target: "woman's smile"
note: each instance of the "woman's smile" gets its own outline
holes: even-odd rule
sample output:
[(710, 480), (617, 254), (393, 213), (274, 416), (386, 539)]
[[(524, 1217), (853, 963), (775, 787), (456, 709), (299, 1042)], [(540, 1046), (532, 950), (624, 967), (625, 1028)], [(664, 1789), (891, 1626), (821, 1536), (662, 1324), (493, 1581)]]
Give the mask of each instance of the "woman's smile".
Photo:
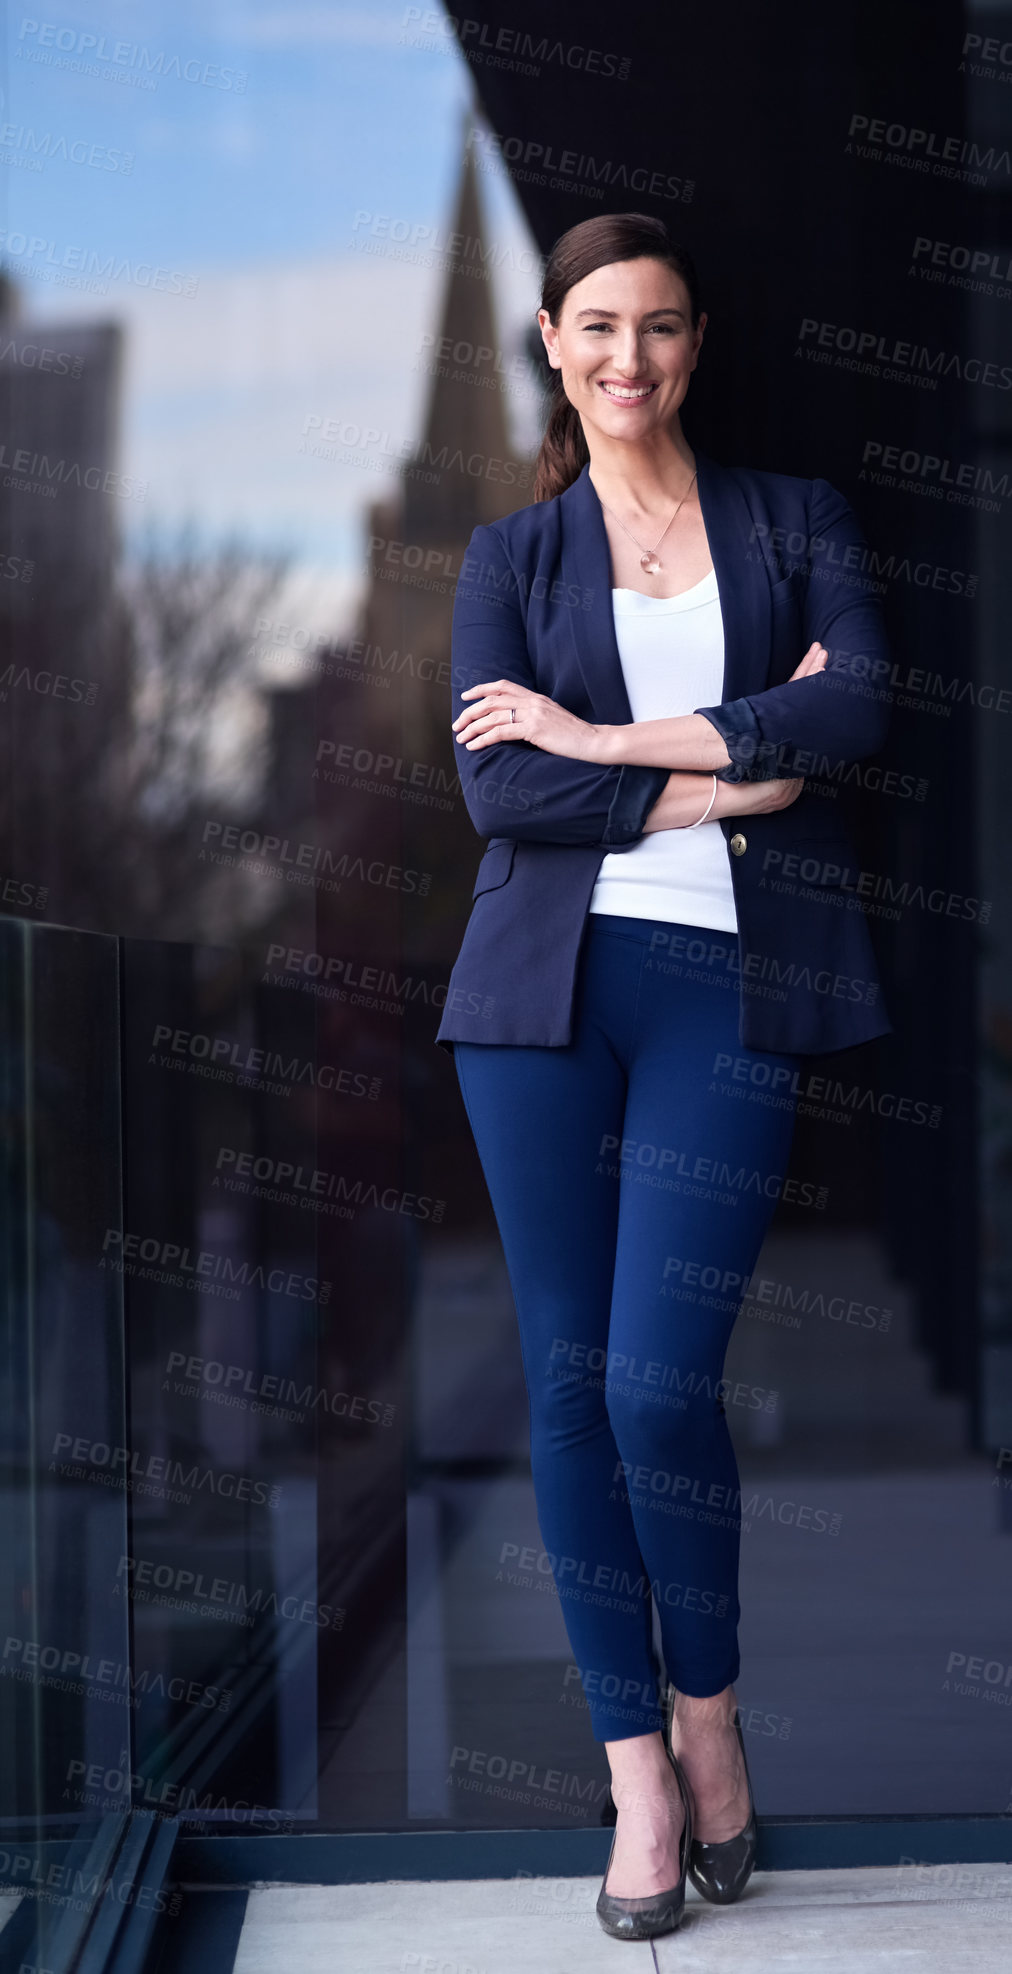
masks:
[(599, 380), (598, 387), (614, 402), (625, 404), (638, 404), (644, 402), (659, 389), (659, 382), (653, 381), (642, 384), (631, 385), (615, 380)]

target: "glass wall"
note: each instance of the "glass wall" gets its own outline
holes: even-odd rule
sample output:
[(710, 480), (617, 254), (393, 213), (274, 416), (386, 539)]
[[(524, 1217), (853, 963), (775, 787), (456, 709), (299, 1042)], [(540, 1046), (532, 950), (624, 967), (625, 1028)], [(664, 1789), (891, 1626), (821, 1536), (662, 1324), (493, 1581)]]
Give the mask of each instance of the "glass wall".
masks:
[[(545, 386), (533, 328), (542, 253), (565, 227), (601, 208), (657, 210), (697, 254), (712, 316), (685, 423), (693, 444), (724, 461), (831, 479), (862, 516), (896, 654), (893, 728), (881, 773), (825, 793), (851, 810), (866, 865), (904, 897), (870, 914), (896, 1033), (856, 1055), (809, 1064), (790, 1175), (812, 1182), (820, 1208), (780, 1204), (726, 1367), (744, 1497), (742, 1718), (766, 1815), (1003, 1813), (1009, 1806), (1007, 1583), (1010, 1451), (1007, 1099), (1010, 1032), (1003, 829), (1008, 410), (977, 379), (998, 356), (1009, 296), (927, 278), (937, 242), (998, 239), (999, 166), (978, 185), (898, 169), (893, 142), (859, 128), (876, 63), (883, 114), (999, 146), (1007, 91), (960, 66), (961, 15), (947, 16), (947, 49), (911, 80), (900, 28), (858, 31), (813, 93), (831, 23), (785, 8), (776, 55), (749, 15), (729, 62), (708, 20), (664, 26), (679, 114), (673, 124), (644, 61), (599, 24), (605, 64), (518, 15), (499, 47), (419, 8), (121, 6), (7, 20), (0, 325), (0, 884), (6, 1134), (5, 1709), (4, 1856), (47, 1833), (91, 1843), (129, 1808), (209, 1833), (595, 1827), (606, 1787), (536, 1521), (516, 1320), (497, 1234), (450, 1059), (433, 1041), (482, 846), (464, 807), (449, 733), (453, 587), (472, 528), (528, 503)], [(794, 145), (819, 159), (820, 194), (781, 145), (789, 95)], [(697, 79), (717, 74), (732, 150), (721, 142)], [(940, 913), (923, 900), (944, 893), (976, 908)]]
[(35, 1964), (58, 1966), (102, 1899), (132, 1805), (134, 1665), (123, 1573), (130, 1551), (128, 1524), (132, 1482), (128, 1451), (122, 1278), (116, 1265), (121, 1229), (120, 1051), (117, 943), (113, 938), (5, 918), (0, 924), (0, 1055), (3, 1107), (2, 1378), (0, 1382), (3, 1540), (0, 1546), (4, 1640), (0, 1700), (4, 1756), (0, 1802), (0, 1912), (22, 1950), (30, 1940)]

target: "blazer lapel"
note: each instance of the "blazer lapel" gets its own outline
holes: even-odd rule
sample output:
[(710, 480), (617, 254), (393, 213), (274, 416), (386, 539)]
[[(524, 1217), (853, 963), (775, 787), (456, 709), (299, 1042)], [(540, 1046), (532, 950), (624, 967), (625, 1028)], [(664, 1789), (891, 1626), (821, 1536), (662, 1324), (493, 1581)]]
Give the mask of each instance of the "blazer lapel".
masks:
[(595, 717), (608, 724), (623, 725), (632, 723), (632, 712), (625, 685), (614, 628), (610, 552), (601, 504), (585, 464), (579, 476), (561, 496), (562, 534), (562, 573), (568, 596), (577, 593), (590, 598), (589, 611), (562, 604), (569, 624), (577, 664)]
[[(724, 632), (725, 657), (721, 697), (722, 704), (760, 688), (765, 679), (770, 647), (771, 614), (768, 577), (753, 536), (754, 521), (733, 473), (697, 450), (697, 490), (717, 581)], [(602, 508), (586, 464), (575, 482), (561, 495), (563, 580), (590, 596), (589, 611), (566, 608), (575, 655), (595, 716), (610, 724), (629, 724), (633, 720), (614, 631), (610, 553)]]
[(763, 687), (767, 677), (771, 637), (771, 611), (768, 575), (754, 536), (754, 521), (735, 474), (697, 450), (698, 495), (716, 575), (724, 632), (725, 657), (721, 704)]

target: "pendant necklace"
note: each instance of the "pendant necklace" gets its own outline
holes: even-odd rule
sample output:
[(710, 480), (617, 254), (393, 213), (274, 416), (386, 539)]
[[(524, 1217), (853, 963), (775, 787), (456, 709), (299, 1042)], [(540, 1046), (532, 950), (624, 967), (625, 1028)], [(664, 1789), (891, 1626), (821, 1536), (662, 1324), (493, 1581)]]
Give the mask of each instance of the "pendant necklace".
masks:
[(663, 566), (657, 555), (657, 550), (671, 526), (697, 476), (697, 471), (694, 471), (689, 483), (653, 549), (645, 549), (621, 520), (598, 495), (601, 505), (625, 531), (641, 551), (640, 566), (647, 573), (653, 575), (662, 572)]

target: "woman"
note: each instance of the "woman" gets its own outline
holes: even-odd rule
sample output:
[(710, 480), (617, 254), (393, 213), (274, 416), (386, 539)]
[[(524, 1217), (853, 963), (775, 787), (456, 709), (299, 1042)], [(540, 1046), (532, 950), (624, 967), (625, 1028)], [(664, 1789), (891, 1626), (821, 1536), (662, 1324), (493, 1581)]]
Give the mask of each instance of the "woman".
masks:
[[(555, 388), (531, 506), (473, 534), (457, 588), (453, 635), (454, 732), (465, 801), (487, 846), (436, 1041), (450, 1048), (499, 1227), (520, 1325), (538, 1516), (596, 1738), (605, 1744), (618, 1818), (597, 1914), (613, 1936), (641, 1940), (672, 1929), (683, 1912), (686, 1875), (715, 1903), (738, 1898), (754, 1865), (756, 1820), (736, 1705), (740, 1492), (719, 1385), (729, 1336), (785, 1179), (801, 1057), (888, 1033), (849, 843), (834, 813), (804, 782), (816, 760), (856, 760), (881, 746), (886, 720), (873, 681), (889, 663), (876, 604), (854, 572), (864, 546), (851, 509), (825, 481), (722, 468), (688, 445), (679, 417), (706, 329), (692, 260), (655, 219), (632, 214), (591, 218), (562, 236), (548, 260), (538, 318)], [(669, 1687), (663, 1711), (651, 1642), (656, 1608)]]

